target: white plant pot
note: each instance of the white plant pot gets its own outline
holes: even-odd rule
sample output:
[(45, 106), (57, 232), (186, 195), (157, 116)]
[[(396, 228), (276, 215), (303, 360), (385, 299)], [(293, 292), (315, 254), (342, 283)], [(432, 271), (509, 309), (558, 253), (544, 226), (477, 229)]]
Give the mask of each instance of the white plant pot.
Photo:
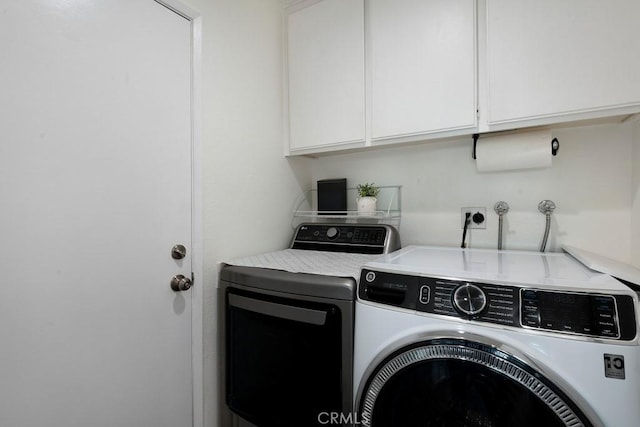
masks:
[(369, 216), (374, 216), (376, 213), (376, 209), (377, 197), (370, 197), (359, 197), (357, 200), (357, 209), (358, 215)]

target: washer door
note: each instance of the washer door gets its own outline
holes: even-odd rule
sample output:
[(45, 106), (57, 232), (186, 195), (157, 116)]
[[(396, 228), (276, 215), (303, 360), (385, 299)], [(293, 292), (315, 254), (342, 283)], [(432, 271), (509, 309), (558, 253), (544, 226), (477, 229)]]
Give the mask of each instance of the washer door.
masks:
[(583, 413), (561, 391), (542, 375), (520, 360), (491, 346), (466, 340), (454, 339), (434, 339), (405, 348), (393, 354), (379, 365), (369, 379), (361, 396), (359, 411), (362, 425), (373, 427), (449, 426), (518, 427), (587, 426), (592, 425)]

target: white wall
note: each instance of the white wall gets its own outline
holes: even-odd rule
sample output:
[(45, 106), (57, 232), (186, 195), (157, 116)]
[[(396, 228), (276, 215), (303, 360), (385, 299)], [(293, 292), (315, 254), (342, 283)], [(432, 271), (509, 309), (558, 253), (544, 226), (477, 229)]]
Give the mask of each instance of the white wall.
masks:
[(632, 233), (632, 245), (631, 260), (633, 265), (640, 268), (640, 116), (636, 116), (632, 122), (633, 136), (633, 164), (632, 197), (632, 210), (631, 217), (632, 221), (631, 225)]
[(305, 167), (306, 159), (285, 159), (283, 155), (282, 61), (281, 4), (279, 0), (182, 0), (189, 6), (201, 13), (203, 29), (203, 101), (205, 269), (204, 285), (205, 385), (205, 426), (214, 426), (218, 417), (216, 369), (219, 359), (215, 341), (216, 331), (216, 308), (217, 264), (225, 259), (283, 248), (291, 236), (291, 216), (295, 200), (302, 190), (310, 186), (309, 172)]
[(332, 156), (316, 159), (313, 166), (313, 181), (329, 178), (347, 177), (349, 187), (364, 181), (373, 181), (380, 185), (402, 185), (402, 217), (400, 229), (403, 244), (428, 244), (452, 246), (460, 245), (462, 232), (460, 207), (481, 206), (488, 208), (487, 230), (473, 230), (468, 237), (469, 246), (495, 248), (497, 244), (497, 217), (492, 208), (498, 200), (505, 200), (511, 208), (505, 219), (504, 248), (537, 250), (542, 239), (546, 217), (536, 209), (542, 199), (552, 199), (556, 204), (547, 251), (557, 251), (566, 243), (629, 263), (631, 255), (630, 231), (632, 170), (632, 124), (608, 124), (595, 126), (560, 129), (553, 132), (562, 146), (551, 168), (525, 171), (478, 173), (471, 157), (471, 137), (414, 146)]
[[(277, 0), (181, 0), (203, 15), (203, 94), (205, 265), (205, 426), (215, 426), (218, 415), (216, 367), (219, 361), (215, 338), (217, 264), (225, 259), (282, 248), (291, 236), (291, 210), (300, 191), (311, 187), (317, 178), (346, 177), (353, 183), (366, 180), (384, 184), (402, 184), (404, 204), (401, 229), (405, 243), (428, 243), (454, 245), (459, 244), (459, 207), (473, 205), (492, 207), (496, 200), (504, 199), (513, 206), (507, 220), (506, 247), (511, 248), (537, 248), (545, 220), (535, 207), (542, 198), (552, 198), (558, 205), (549, 247), (554, 250), (563, 241), (625, 260), (630, 257), (631, 126), (605, 126), (568, 130), (556, 133), (562, 144), (560, 155), (550, 170), (482, 175), (476, 173), (470, 155), (470, 139), (328, 157), (314, 160), (299, 158), (285, 159), (282, 154), (282, 68), (281, 2)], [(488, 230), (471, 233), (471, 245), (492, 247), (496, 238), (496, 217), (490, 213)]]

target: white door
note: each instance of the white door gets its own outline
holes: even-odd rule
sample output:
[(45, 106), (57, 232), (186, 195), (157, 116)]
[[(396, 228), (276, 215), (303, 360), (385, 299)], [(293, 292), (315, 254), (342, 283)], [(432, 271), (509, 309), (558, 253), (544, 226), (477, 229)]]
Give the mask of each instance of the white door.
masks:
[[(192, 425), (191, 314), (191, 291), (173, 292), (169, 280), (176, 274), (191, 276), (191, 83), (190, 22), (152, 0), (3, 0), (0, 6), (0, 220), (0, 425), (10, 427), (94, 427), (113, 426), (184, 427)], [(177, 243), (187, 247), (186, 259), (173, 260), (170, 249)]]

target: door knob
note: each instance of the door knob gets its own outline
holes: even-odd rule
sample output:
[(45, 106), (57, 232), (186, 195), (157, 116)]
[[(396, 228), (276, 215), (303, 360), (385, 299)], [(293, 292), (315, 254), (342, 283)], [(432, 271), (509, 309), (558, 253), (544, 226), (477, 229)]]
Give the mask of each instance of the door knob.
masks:
[(192, 285), (192, 283), (191, 279), (186, 277), (182, 275), (175, 275), (171, 280), (171, 289), (176, 292), (181, 291), (185, 291), (190, 289)]
[(171, 251), (171, 254), (172, 258), (177, 260), (185, 258), (186, 254), (187, 251), (185, 246), (180, 244), (176, 244), (178, 245), (174, 245)]

